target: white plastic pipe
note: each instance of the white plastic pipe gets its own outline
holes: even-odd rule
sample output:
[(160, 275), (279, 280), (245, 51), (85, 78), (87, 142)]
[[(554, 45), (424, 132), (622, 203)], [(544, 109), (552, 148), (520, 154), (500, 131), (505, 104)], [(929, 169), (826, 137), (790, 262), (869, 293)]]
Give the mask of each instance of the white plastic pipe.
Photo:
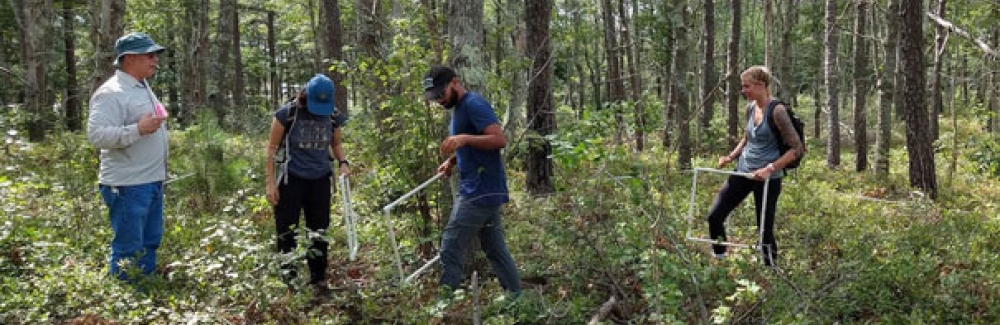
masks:
[(440, 255), (436, 255), (435, 257), (426, 263), (409, 276), (405, 278), (404, 282), (408, 284), (411, 282), (428, 269), (434, 264), (440, 260)]
[(359, 247), (359, 244), (356, 225), (357, 220), (357, 216), (353, 208), (352, 199), (352, 193), (349, 180), (343, 173), (339, 178), (339, 181), (341, 190), (342, 206), (348, 245), (350, 261), (355, 261)]
[(444, 173), (438, 173), (433, 177), (399, 198), (396, 200), (383, 207), (383, 212), (389, 232), (390, 243), (393, 249), (394, 257), (399, 276), (400, 283), (406, 283), (404, 276), (405, 276), (403, 269), (398, 245), (396, 241), (393, 222), (392, 223), (391, 213), (392, 209), (408, 198), (414, 195), (434, 182), (444, 176)]

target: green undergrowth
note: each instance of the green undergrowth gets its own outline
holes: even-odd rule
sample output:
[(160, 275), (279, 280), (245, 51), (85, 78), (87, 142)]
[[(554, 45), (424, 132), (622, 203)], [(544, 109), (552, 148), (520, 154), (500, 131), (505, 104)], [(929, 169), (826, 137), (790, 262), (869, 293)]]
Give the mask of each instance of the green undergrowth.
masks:
[[(367, 130), (346, 134), (355, 170), (352, 182), (361, 248), (356, 261), (349, 260), (338, 195), (334, 201), (334, 223), (326, 235), (331, 242), (330, 281), (333, 298), (318, 304), (302, 282), (289, 291), (279, 280), (276, 267), (284, 258), (273, 253), (273, 219), (263, 194), (263, 138), (231, 134), (210, 126), (171, 131), (171, 182), (167, 185), (165, 238), (159, 258), (159, 274), (129, 285), (107, 277), (107, 245), (111, 237), (105, 209), (96, 190), (97, 155), (81, 135), (65, 134), (41, 144), (26, 144), (17, 133), (6, 133), (0, 175), (0, 298), (0, 324), (472, 324), (476, 318), (486, 324), (586, 324), (606, 304), (604, 323), (642, 324), (749, 323), (802, 324), (990, 324), (1000, 321), (998, 306), (1000, 231), (1000, 183), (995, 172), (995, 138), (965, 143), (953, 174), (947, 172), (951, 151), (938, 155), (940, 194), (936, 202), (907, 186), (904, 149), (892, 151), (890, 177), (879, 181), (869, 172), (826, 168), (817, 143), (804, 165), (785, 179), (776, 219), (780, 257), (778, 270), (766, 269), (751, 250), (733, 250), (727, 260), (713, 260), (708, 245), (686, 239), (705, 235), (704, 216), (724, 176), (700, 174), (692, 205), (692, 173), (675, 168), (676, 153), (656, 145), (640, 154), (610, 143), (599, 122), (552, 135), (556, 193), (537, 198), (525, 194), (522, 163), (516, 154), (508, 165), (513, 200), (505, 207), (504, 224), (510, 249), (519, 265), (526, 292), (510, 302), (493, 277), (485, 256), (477, 255), (471, 269), (478, 278), (449, 300), (438, 299), (436, 266), (409, 284), (401, 285), (382, 207), (429, 176), (437, 162), (409, 161), (407, 167), (376, 159), (384, 152), (361, 145)], [(404, 272), (412, 273), (434, 255), (448, 210), (445, 181), (427, 188), (429, 207), (405, 203), (391, 213)], [(729, 227), (735, 241), (752, 244), (755, 237), (751, 197), (730, 218)], [(714, 168), (716, 150), (706, 149), (692, 165)], [(423, 149), (410, 139), (405, 150), (430, 151), (414, 157), (433, 157), (434, 145)], [(426, 166), (426, 175), (403, 175), (414, 166)], [(300, 247), (293, 258), (309, 253)], [(844, 153), (844, 161), (853, 161), (852, 153)]]

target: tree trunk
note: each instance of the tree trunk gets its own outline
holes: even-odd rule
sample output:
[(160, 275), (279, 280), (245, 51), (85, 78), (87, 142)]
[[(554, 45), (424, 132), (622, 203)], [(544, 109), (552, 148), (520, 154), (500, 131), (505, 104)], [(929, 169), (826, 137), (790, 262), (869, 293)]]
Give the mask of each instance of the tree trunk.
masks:
[(45, 140), (46, 132), (50, 126), (48, 122), (53, 120), (52, 112), (50, 103), (53, 99), (48, 89), (47, 70), (47, 63), (52, 60), (48, 57), (50, 51), (46, 50), (49, 44), (49, 39), (52, 17), (52, 2), (48, 0), (14, 0), (14, 7), (15, 16), (20, 28), (22, 66), (24, 70), (24, 83), (25, 100), (23, 108), (25, 116), (23, 128), (27, 130), (29, 142), (41, 142)]
[[(385, 16), (383, 12), (383, 1), (373, 0), (356, 0), (355, 4), (357, 36), (356, 44), (358, 52), (356, 60), (360, 63), (364, 63), (368, 70), (363, 72), (372, 75), (380, 75), (385, 65), (385, 58), (381, 50), (383, 41)], [(374, 112), (375, 117), (375, 126), (379, 133), (390, 134), (397, 128), (390, 118), (393, 113), (382, 105), (385, 99), (387, 86), (380, 78), (361, 78), (358, 83), (360, 95), (354, 97), (356, 107), (360, 107), (367, 112)], [(376, 142), (383, 159), (387, 159), (392, 144), (386, 141), (387, 137), (380, 137)]]
[[(929, 88), (931, 98), (930, 103), (931, 107), (929, 125), (929, 133), (931, 141), (935, 141), (940, 137), (939, 124), (939, 118), (943, 108), (941, 73), (943, 62), (943, 56), (947, 39), (946, 35), (946, 31), (943, 27), (939, 26), (935, 29), (935, 41), (933, 71), (931, 77), (932, 79)], [(936, 13), (940, 18), (945, 18), (945, 11), (947, 0), (938, 0)]]
[(827, 165), (830, 168), (837, 168), (840, 164), (840, 137), (838, 91), (839, 80), (838, 75), (838, 51), (837, 14), (837, 0), (826, 0), (826, 8), (824, 40), (824, 62), (823, 64), (827, 106), (828, 112), (828, 120)]
[[(14, 88), (11, 83), (10, 78), (0, 77), (0, 106), (6, 107), (11, 101), (11, 95), (14, 91)], [(5, 49), (11, 46), (11, 41), (8, 37), (5, 30), (0, 30), (0, 49)], [(10, 72), (10, 67), (5, 50), (0, 50), (0, 68)]]
[(711, 121), (714, 116), (714, 111), (715, 91), (718, 86), (718, 77), (716, 72), (715, 53), (715, 17), (714, 4), (715, 0), (704, 0), (704, 6), (703, 57), (701, 97), (702, 107), (700, 122), (701, 128), (706, 130), (710, 127)]
[[(509, 72), (510, 88), (508, 93), (509, 101), (505, 114), (503, 127), (505, 135), (509, 140), (514, 139), (515, 135), (519, 133), (523, 127), (525, 118), (523, 112), (526, 99), (526, 94), (525, 90), (529, 74), (525, 75), (528, 69), (514, 68)], [(507, 25), (511, 32), (508, 36), (509, 52), (506, 56), (514, 67), (521, 67), (528, 64), (526, 58), (526, 37), (525, 26), (521, 18), (527, 15), (524, 11), (524, 2), (520, 0), (508, 1), (506, 9)]]
[(855, 31), (853, 39), (854, 51), (854, 121), (856, 161), (855, 170), (860, 171), (866, 170), (868, 165), (867, 111), (866, 106), (870, 84), (869, 80), (871, 72), (868, 66), (869, 62), (867, 41), (863, 35), (868, 35), (866, 16), (868, 12), (867, 1), (856, 1), (856, 10)]
[(114, 46), (118, 37), (123, 36), (123, 18), (126, 8), (126, 0), (102, 0), (100, 1), (91, 1), (91, 9), (95, 16), (92, 20), (97, 23), (91, 25), (90, 32), (95, 51), (93, 59), (94, 67), (90, 92), (91, 94), (113, 74), (115, 69), (113, 64), (116, 54)]
[(763, 14), (763, 22), (762, 26), (763, 34), (763, 51), (764, 65), (770, 69), (772, 68), (771, 38), (771, 27), (773, 26), (772, 11), (772, 0), (762, 0)]
[(193, 23), (185, 31), (190, 37), (181, 37), (181, 44), (187, 44), (171, 53), (178, 53), (178, 61), (185, 63), (181, 68), (184, 72), (179, 75), (180, 79), (183, 105), (178, 112), (177, 118), (181, 124), (186, 124), (194, 120), (198, 110), (205, 109), (208, 97), (208, 76), (211, 70), (210, 20), (207, 13), (203, 8), (207, 8), (210, 4), (209, 0), (199, 0), (199, 3), (184, 3), (184, 9), (186, 20)]
[(794, 29), (798, 20), (798, 8), (799, 0), (787, 0), (788, 3), (781, 21), (780, 42), (779, 48), (780, 54), (774, 60), (776, 77), (780, 82), (774, 86), (776, 95), (780, 98), (787, 102), (793, 107), (797, 106), (798, 87), (794, 72), (796, 68), (794, 64), (793, 49), (794, 46), (792, 37)]
[(76, 48), (74, 31), (75, 29), (75, 15), (72, 1), (63, 1), (62, 17), (64, 42), (65, 46), (64, 53), (66, 68), (66, 89), (64, 107), (64, 113), (65, 125), (68, 130), (72, 132), (79, 132), (82, 128), (82, 119), (81, 104), (77, 76), (78, 70), (75, 52)]
[[(276, 41), (275, 19), (276, 13), (273, 11), (267, 11), (267, 48), (268, 52), (270, 95), (272, 109), (276, 109), (282, 103), (281, 84), (278, 71), (277, 60), (278, 54), (276, 48), (277, 39)], [(345, 97), (347, 96), (346, 92), (342, 95)]]
[(339, 112), (343, 114), (347, 114), (349, 109), (348, 102), (348, 92), (344, 80), (342, 69), (345, 58), (343, 54), (344, 39), (339, 0), (322, 1), (322, 14), (325, 32), (325, 55), (333, 61), (333, 69), (325, 70), (327, 75), (333, 80), (336, 88), (335, 93), (335, 104)]
[(231, 45), (233, 60), (233, 84), (232, 88), (233, 104), (232, 110), (237, 114), (238, 125), (243, 126), (248, 126), (255, 121), (246, 120), (253, 118), (253, 114), (249, 114), (246, 104), (244, 70), (241, 47), (240, 23), (238, 6), (234, 5), (234, 9), (230, 17), (232, 20), (230, 25), (232, 38), (232, 45)]
[(730, 147), (735, 147), (740, 138), (738, 126), (740, 118), (739, 105), (741, 84), (740, 77), (739, 56), (740, 58), (739, 48), (741, 32), (741, 18), (742, 0), (731, 0), (732, 13), (731, 28), (731, 33), (728, 48), (727, 58), (728, 88), (727, 94), (728, 126), (727, 132), (729, 139)]
[(486, 76), (487, 68), (484, 51), (485, 35), (484, 36), (483, 0), (467, 0), (463, 1), (448, 1), (448, 39), (451, 46), (450, 64), (461, 77), (464, 86), (469, 90), (480, 93), (486, 93)]
[(231, 100), (234, 90), (234, 76), (231, 63), (235, 62), (232, 57), (233, 53), (234, 32), (234, 24), (237, 8), (237, 0), (220, 0), (219, 9), (219, 14), (217, 24), (218, 32), (214, 43), (218, 45), (218, 50), (214, 64), (217, 89), (216, 93), (210, 94), (210, 99), (209, 103), (215, 114), (219, 126), (226, 127), (226, 116), (230, 107), (232, 107)]
[(889, 158), (891, 143), (892, 112), (896, 99), (896, 91), (897, 87), (896, 76), (898, 52), (897, 44), (898, 32), (898, 0), (889, 0), (886, 16), (886, 35), (882, 45), (884, 60), (878, 82), (878, 88), (880, 93), (878, 123), (878, 132), (876, 138), (875, 171), (876, 178), (883, 181), (887, 179), (890, 172)]
[(608, 73), (607, 80), (610, 103), (614, 111), (615, 126), (614, 135), (614, 144), (621, 144), (623, 141), (624, 128), (625, 130), (622, 102), (625, 98), (624, 82), (621, 70), (621, 59), (619, 51), (620, 48), (615, 31), (619, 28), (614, 16), (614, 10), (610, 0), (602, 0), (602, 9), (604, 21), (604, 36), (606, 56), (608, 63)]
[(688, 83), (684, 76), (688, 75), (688, 64), (687, 60), (688, 42), (687, 36), (691, 29), (689, 25), (690, 15), (687, 5), (687, 0), (674, 0), (674, 9), (680, 12), (678, 25), (673, 26), (677, 31), (672, 56), (671, 75), (677, 77), (673, 83), (674, 93), (670, 105), (675, 105), (678, 136), (678, 154), (677, 168), (681, 170), (691, 170), (691, 158), (690, 119), (690, 110), (688, 96)]
[(642, 90), (641, 78), (639, 56), (641, 49), (639, 43), (642, 38), (631, 16), (637, 13), (637, 0), (631, 0), (634, 9), (631, 14), (627, 9), (626, 0), (619, 0), (619, 9), (622, 19), (622, 50), (626, 52), (628, 61), (628, 65), (629, 83), (631, 87), (630, 95), (631, 102), (634, 106), (635, 130), (635, 150), (639, 152), (643, 151), (644, 145), (645, 114), (641, 96)]
[(906, 123), (907, 149), (909, 156), (909, 169), (910, 185), (922, 190), (932, 198), (937, 198), (937, 189), (934, 162), (934, 153), (932, 148), (930, 135), (926, 132), (929, 122), (926, 104), (925, 60), (923, 55), (925, 48), (923, 34), (923, 1), (903, 1), (901, 8), (900, 33), (900, 51), (906, 55), (901, 55), (901, 66), (903, 73), (903, 100), (906, 114), (905, 119)]
[[(1000, 133), (1000, 58), (993, 56), (984, 56), (985, 67), (991, 67), (983, 70), (988, 72), (988, 82), (985, 83), (989, 90), (986, 95), (985, 99), (988, 112), (993, 112), (990, 125), (991, 131), (995, 133)], [(992, 33), (993, 44), (1000, 44), (1000, 25), (994, 25)], [(993, 17), (1000, 16), (1000, 6), (993, 6)]]
[(526, 2), (525, 12), (526, 16), (528, 54), (532, 61), (528, 90), (528, 104), (529, 128), (534, 134), (529, 139), (529, 151), (527, 165), (526, 185), (529, 192), (534, 195), (542, 195), (554, 192), (554, 187), (551, 179), (553, 172), (553, 164), (550, 158), (551, 152), (551, 145), (545, 137), (555, 132), (556, 128), (555, 110), (551, 88), (552, 70), (552, 50), (550, 40), (550, 19), (553, 6), (552, 0), (534, 0)]

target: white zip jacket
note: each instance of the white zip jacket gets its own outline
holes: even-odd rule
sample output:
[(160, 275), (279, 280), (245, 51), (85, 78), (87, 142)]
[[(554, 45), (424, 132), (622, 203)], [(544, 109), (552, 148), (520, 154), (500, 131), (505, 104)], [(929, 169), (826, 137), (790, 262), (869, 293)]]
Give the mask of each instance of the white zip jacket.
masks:
[(144, 184), (165, 180), (167, 175), (168, 134), (165, 122), (155, 133), (140, 135), (137, 124), (141, 117), (154, 111), (154, 105), (159, 101), (151, 90), (143, 83), (121, 70), (116, 70), (115, 75), (98, 88), (91, 97), (87, 133), (88, 141), (100, 150), (100, 162), (99, 181), (101, 185), (116, 186), (124, 186)]

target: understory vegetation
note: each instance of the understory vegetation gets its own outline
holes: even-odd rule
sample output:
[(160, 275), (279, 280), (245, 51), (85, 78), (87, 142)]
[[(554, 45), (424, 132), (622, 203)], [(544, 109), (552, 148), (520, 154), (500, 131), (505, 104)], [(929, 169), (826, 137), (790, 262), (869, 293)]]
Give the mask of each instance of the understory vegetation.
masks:
[[(263, 137), (259, 134), (231, 134), (213, 126), (209, 119), (187, 129), (171, 131), (170, 183), (166, 185), (165, 236), (159, 256), (158, 275), (131, 285), (109, 278), (107, 264), (111, 230), (96, 187), (97, 153), (80, 134), (66, 132), (43, 143), (27, 143), (13, 125), (14, 113), (5, 112), (0, 127), (5, 132), (0, 164), (0, 324), (475, 324), (584, 324), (607, 305), (604, 323), (641, 324), (994, 324), (1000, 321), (1000, 216), (999, 146), (997, 138), (979, 132), (976, 120), (960, 123), (959, 140), (945, 122), (936, 157), (943, 186), (936, 202), (907, 186), (905, 148), (892, 149), (892, 176), (885, 182), (877, 182), (870, 172), (826, 168), (820, 143), (812, 143), (805, 164), (785, 179), (776, 224), (781, 254), (777, 271), (765, 267), (751, 250), (735, 250), (727, 260), (712, 260), (708, 245), (686, 239), (705, 236), (704, 215), (724, 177), (699, 173), (692, 218), (692, 172), (676, 170), (676, 153), (657, 144), (639, 154), (610, 140), (611, 113), (597, 112), (552, 136), (558, 193), (540, 198), (525, 194), (521, 154), (525, 144), (513, 141), (506, 153), (513, 201), (505, 207), (504, 221), (508, 242), (524, 279), (525, 293), (513, 303), (506, 301), (481, 252), (472, 264), (477, 276), (448, 305), (437, 301), (437, 266), (407, 285), (400, 285), (382, 207), (428, 178), (436, 166), (436, 140), (429, 135), (407, 140), (408, 150), (421, 154), (400, 162), (371, 143), (378, 137), (364, 112), (356, 115), (345, 131), (348, 153), (355, 167), (351, 181), (361, 246), (357, 260), (350, 261), (338, 195), (334, 200), (334, 222), (327, 234), (331, 242), (330, 282), (334, 298), (316, 305), (307, 289), (289, 292), (279, 279), (271, 213), (264, 196)], [(433, 257), (451, 203), (445, 200), (448, 182), (439, 182), (427, 188), (429, 206), (402, 205), (391, 213), (405, 272), (411, 273)], [(729, 220), (735, 242), (754, 243), (752, 198), (748, 198)], [(704, 133), (694, 166), (713, 168), (718, 155), (729, 150), (724, 142)], [(431, 222), (418, 217), (422, 210), (431, 213)]]

